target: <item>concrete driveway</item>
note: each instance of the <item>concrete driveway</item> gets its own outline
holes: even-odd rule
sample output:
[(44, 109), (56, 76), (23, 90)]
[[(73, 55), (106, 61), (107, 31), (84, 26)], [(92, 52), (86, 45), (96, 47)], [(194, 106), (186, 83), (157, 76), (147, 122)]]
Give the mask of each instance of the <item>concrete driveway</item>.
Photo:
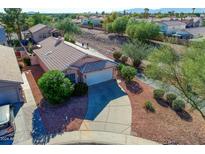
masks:
[(125, 134), (130, 134), (131, 128), (131, 106), (130, 101), (127, 95), (119, 86), (116, 80), (112, 80), (105, 82), (91, 86), (89, 87), (88, 94), (88, 110), (84, 121), (81, 126), (80, 130), (95, 131), (102, 131), (118, 133)]

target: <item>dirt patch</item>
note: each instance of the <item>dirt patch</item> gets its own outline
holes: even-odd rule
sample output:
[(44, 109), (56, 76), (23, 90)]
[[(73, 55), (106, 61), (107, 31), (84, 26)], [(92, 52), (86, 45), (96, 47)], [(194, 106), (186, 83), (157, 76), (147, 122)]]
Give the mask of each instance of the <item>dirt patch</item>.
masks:
[(121, 36), (114, 34), (108, 34), (103, 31), (96, 30), (92, 29), (81, 28), (83, 34), (76, 36), (76, 40), (81, 43), (88, 43), (90, 47), (95, 49), (97, 50), (101, 53), (109, 57), (109, 58), (113, 58), (112, 55), (112, 53), (116, 51), (120, 51), (121, 49), (122, 44), (128, 41), (128, 38), (125, 36)]
[(79, 130), (80, 127), (87, 112), (88, 101), (87, 96), (83, 96), (81, 97), (72, 97), (62, 104), (57, 106), (52, 106), (47, 103), (48, 102), (43, 101), (40, 108), (39, 109), (41, 116), (46, 128), (47, 132), (50, 133), (58, 132), (58, 133), (66, 131), (72, 131)]
[[(163, 144), (205, 144), (205, 121), (197, 111), (191, 112), (186, 109), (186, 111), (180, 114), (174, 111), (168, 107), (164, 107), (157, 103), (157, 102), (153, 97), (153, 89), (148, 85), (136, 79), (134, 80), (139, 83), (140, 87), (144, 90), (140, 93), (135, 94), (135, 93), (129, 91), (126, 86), (125, 82), (123, 80), (120, 84), (127, 93), (131, 101), (132, 111), (132, 135), (141, 137), (159, 142)], [(147, 100), (151, 101), (156, 111), (155, 113), (147, 112), (144, 107)], [(182, 119), (182, 117), (187, 117), (189, 120)]]

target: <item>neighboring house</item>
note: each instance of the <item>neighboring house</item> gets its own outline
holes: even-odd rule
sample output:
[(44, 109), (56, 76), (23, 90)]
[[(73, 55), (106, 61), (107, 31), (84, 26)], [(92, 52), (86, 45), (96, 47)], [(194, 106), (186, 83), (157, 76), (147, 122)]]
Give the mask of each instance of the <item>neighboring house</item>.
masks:
[(84, 82), (90, 85), (96, 84), (102, 82), (113, 79), (116, 66), (116, 63), (110, 59), (99, 53), (98, 52), (90, 51), (74, 44), (68, 42), (64, 42), (64, 40), (59, 38), (50, 37), (46, 39), (39, 43), (40, 47), (40, 48), (36, 49), (33, 51), (35, 54), (36, 60), (44, 70), (44, 71), (55, 70), (59, 70), (63, 72), (71, 81), (76, 83), (79, 82)]
[(171, 30), (184, 30), (186, 27), (186, 23), (180, 22), (182, 21), (175, 20), (172, 20), (168, 21), (163, 21), (159, 22), (159, 24), (162, 30), (163, 29), (164, 31)]
[(193, 35), (194, 38), (205, 37), (205, 27), (195, 27), (197, 28), (192, 28), (186, 29), (187, 32)]
[(6, 33), (4, 27), (0, 25), (0, 45), (7, 45), (7, 40)]
[(23, 82), (19, 67), (17, 61), (13, 48), (8, 47), (0, 45), (0, 86), (0, 105), (6, 104), (10, 104), (15, 103), (22, 101), (21, 92), (21, 86), (20, 86)]
[(60, 34), (61, 33), (57, 30), (46, 25), (42, 24), (38, 24), (30, 28), (29, 29), (26, 33), (25, 35), (29, 35), (26, 37), (29, 37), (37, 43), (51, 36), (58, 37)]
[(89, 22), (91, 22), (92, 23), (94, 27), (101, 27), (102, 25), (102, 20), (97, 18), (93, 19), (91, 18), (89, 19), (83, 19), (81, 22), (82, 25), (85, 26), (89, 26)]

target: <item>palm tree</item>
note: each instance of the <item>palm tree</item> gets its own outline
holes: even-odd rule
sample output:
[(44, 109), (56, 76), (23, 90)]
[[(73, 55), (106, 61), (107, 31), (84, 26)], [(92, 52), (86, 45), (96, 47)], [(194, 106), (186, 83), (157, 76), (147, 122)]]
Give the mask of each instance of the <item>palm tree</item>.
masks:
[(22, 9), (18, 8), (6, 8), (3, 10), (6, 12), (1, 15), (1, 21), (6, 27), (6, 29), (12, 29), (17, 35), (19, 40), (22, 40), (22, 36), (21, 31), (22, 29), (25, 25), (26, 14), (24, 13), (22, 13)]
[(194, 15), (195, 12), (195, 8), (192, 8), (192, 14)]
[(144, 8), (144, 17), (147, 18), (148, 18), (149, 14), (149, 9), (148, 8)]
[(195, 8), (192, 8), (192, 17), (193, 17), (195, 12)]

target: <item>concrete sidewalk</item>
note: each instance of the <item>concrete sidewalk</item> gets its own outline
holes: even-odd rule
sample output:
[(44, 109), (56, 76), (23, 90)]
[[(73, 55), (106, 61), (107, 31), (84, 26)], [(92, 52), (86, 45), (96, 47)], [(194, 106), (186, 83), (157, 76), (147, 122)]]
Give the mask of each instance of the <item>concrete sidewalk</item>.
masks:
[(15, 132), (13, 144), (18, 144), (27, 140), (31, 139), (32, 126), (32, 122), (33, 112), (36, 108), (36, 104), (30, 87), (27, 79), (25, 74), (23, 72), (22, 76), (24, 84), (22, 86), (24, 93), (24, 95), (26, 102), (24, 102), (23, 106), (20, 108), (15, 118), (16, 132)]
[[(112, 133), (110, 132), (92, 131), (75, 131), (71, 132), (67, 132), (61, 135), (59, 135), (54, 138), (50, 139), (49, 145), (57, 145), (76, 144), (99, 144), (118, 145), (159, 145), (159, 143), (141, 138), (123, 134)], [(28, 140), (26, 141), (19, 144), (21, 144), (25, 145), (30, 144), (28, 145), (32, 144), (32, 140)]]

